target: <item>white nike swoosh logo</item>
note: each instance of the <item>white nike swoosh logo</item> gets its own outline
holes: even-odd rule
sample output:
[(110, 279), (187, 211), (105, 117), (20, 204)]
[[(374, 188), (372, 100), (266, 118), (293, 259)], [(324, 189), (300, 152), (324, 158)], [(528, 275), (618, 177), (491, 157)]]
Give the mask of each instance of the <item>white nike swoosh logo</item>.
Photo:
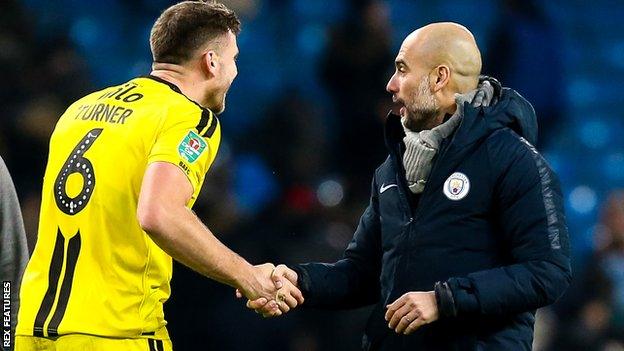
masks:
[(393, 187), (397, 187), (397, 184), (391, 184), (387, 185), (383, 184), (382, 185), (379, 192), (380, 194)]

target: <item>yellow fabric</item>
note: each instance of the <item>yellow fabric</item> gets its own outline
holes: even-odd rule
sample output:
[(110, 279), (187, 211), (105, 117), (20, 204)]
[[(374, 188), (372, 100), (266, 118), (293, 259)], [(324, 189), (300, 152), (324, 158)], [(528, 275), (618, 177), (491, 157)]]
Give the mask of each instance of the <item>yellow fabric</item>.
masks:
[(29, 336), (16, 336), (14, 351), (111, 351), (115, 350), (132, 351), (172, 351), (172, 344), (170, 340), (140, 339), (118, 339), (86, 335), (78, 334), (66, 335), (53, 339)]
[(172, 163), (184, 171), (195, 191), (187, 206), (191, 207), (195, 201), (207, 171), (216, 156), (220, 141), (220, 126), (215, 115), (186, 98), (176, 87), (151, 77), (143, 77), (90, 94), (71, 105), (59, 120), (51, 138), (49, 157), (45, 173), (37, 243), (24, 275), (20, 293), (21, 302), (16, 335), (52, 336), (78, 333), (119, 338), (136, 338), (146, 334), (155, 339), (167, 339), (162, 305), (170, 295), (170, 281), (172, 273), (172, 259), (153, 242), (137, 222), (137, 204), (144, 172), (149, 163), (160, 161)]

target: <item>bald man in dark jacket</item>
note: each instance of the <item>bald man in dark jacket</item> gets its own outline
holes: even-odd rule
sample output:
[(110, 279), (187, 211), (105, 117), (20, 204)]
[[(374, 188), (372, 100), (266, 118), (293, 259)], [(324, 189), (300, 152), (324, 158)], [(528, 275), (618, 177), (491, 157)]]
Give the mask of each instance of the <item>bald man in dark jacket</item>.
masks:
[[(494, 80), (484, 80), (478, 85), (482, 59), (472, 35), (465, 27), (452, 23), (435, 23), (419, 29), (406, 38), (395, 61), (396, 71), (386, 87), (400, 108), (400, 116), (391, 113), (386, 120), (385, 135), (389, 157), (374, 173), (369, 204), (342, 259), (334, 263), (310, 263), (276, 268), (273, 275), (297, 282), (305, 299), (304, 306), (328, 309), (341, 309), (375, 305), (366, 327), (362, 346), (368, 350), (531, 350), (536, 309), (554, 303), (564, 292), (571, 281), (569, 237), (563, 210), (563, 198), (557, 177), (533, 145), (537, 140), (536, 114), (529, 102), (512, 89), (501, 89)], [(266, 313), (256, 300), (248, 305)]]

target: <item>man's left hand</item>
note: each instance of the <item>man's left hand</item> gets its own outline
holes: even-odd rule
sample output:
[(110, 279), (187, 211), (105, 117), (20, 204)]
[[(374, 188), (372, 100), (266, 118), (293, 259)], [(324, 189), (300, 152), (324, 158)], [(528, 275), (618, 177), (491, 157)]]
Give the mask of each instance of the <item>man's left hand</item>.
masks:
[(438, 308), (434, 291), (428, 292), (409, 292), (403, 295), (394, 302), (387, 306), (388, 309), (385, 315), (386, 321), (389, 321), (389, 328), (394, 329), (397, 334), (402, 333), (406, 335), (410, 334), (423, 325), (436, 321), (439, 317)]

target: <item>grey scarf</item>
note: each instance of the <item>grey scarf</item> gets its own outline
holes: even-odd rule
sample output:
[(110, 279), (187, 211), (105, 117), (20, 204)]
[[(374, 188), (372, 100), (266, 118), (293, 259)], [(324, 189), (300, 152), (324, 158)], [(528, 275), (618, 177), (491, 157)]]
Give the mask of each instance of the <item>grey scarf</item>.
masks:
[(420, 132), (414, 132), (404, 127), (406, 136), (403, 138), (406, 148), (406, 150), (403, 156), (403, 162), (406, 172), (406, 177), (410, 191), (415, 194), (423, 193), (432, 165), (432, 161), (436, 154), (442, 141), (454, 132), (461, 121), (462, 116), (459, 107), (457, 112), (444, 123), (430, 130), (424, 130)]
[(406, 148), (403, 158), (403, 162), (406, 173), (406, 178), (410, 191), (415, 194), (423, 193), (426, 183), (432, 167), (432, 162), (438, 151), (441, 143), (444, 139), (451, 135), (459, 125), (463, 116), (463, 107), (465, 102), (469, 102), (473, 107), (484, 106), (488, 106), (494, 102), (494, 89), (490, 82), (486, 80), (480, 83), (477, 89), (464, 94), (456, 94), (455, 98), (457, 106), (456, 112), (447, 121), (436, 127), (430, 130), (425, 130), (418, 132), (414, 132), (408, 129), (403, 125), (406, 135), (403, 140), (405, 144)]

